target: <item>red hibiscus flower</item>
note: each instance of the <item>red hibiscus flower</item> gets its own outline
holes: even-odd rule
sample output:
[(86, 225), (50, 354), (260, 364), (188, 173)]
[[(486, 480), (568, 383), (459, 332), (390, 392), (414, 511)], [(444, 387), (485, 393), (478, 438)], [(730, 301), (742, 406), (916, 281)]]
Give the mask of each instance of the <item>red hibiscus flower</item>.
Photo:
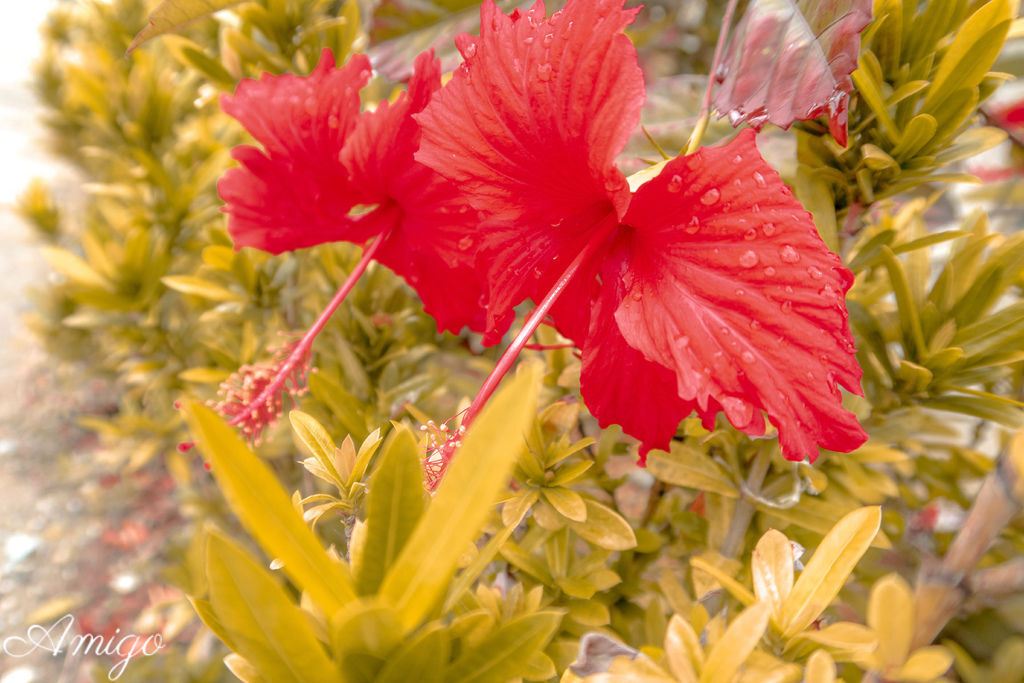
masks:
[(853, 276), (820, 240), (810, 216), (758, 152), (753, 131), (746, 130), (728, 144), (670, 160), (657, 176), (633, 191), (613, 162), (639, 118), (645, 90), (634, 47), (622, 31), (637, 11), (623, 9), (623, 0), (571, 0), (549, 19), (540, 0), (524, 14), (505, 15), (489, 0), (481, 8), (481, 36), (460, 35), (456, 40), (465, 62), (419, 116), (424, 135), (416, 158), (457, 183), (471, 204), (489, 217), (478, 234), (479, 263), (488, 264), (488, 339), (495, 340), (507, 327), (511, 307), (528, 298), (542, 302), (525, 334), (547, 313), (555, 327), (582, 350), (582, 396), (602, 427), (616, 422), (641, 441), (641, 460), (650, 448), (667, 448), (680, 420), (696, 410), (708, 424), (721, 411), (736, 428), (754, 436), (765, 434), (764, 414), (778, 429), (782, 453), (791, 460), (816, 459), (819, 447), (848, 452), (867, 439), (855, 416), (842, 408), (838, 384), (858, 393), (860, 376), (843, 300)]
[[(371, 76), (369, 59), (355, 54), (344, 67), (336, 68), (332, 52), (325, 50), (316, 69), (307, 78), (289, 74), (242, 81), (234, 95), (222, 97), (222, 109), (240, 121), (264, 149), (244, 145), (232, 151), (241, 166), (229, 170), (217, 185), (229, 217), (227, 226), (237, 248), (249, 246), (275, 253), (341, 240), (359, 244), (372, 240), (359, 263), (312, 328), (271, 368), (261, 366), (258, 378), (247, 370), (224, 385), (248, 389), (228, 393), (217, 408), (253, 437), (280, 414), (283, 404), (279, 395), (289, 381), (293, 392), (301, 382), (313, 340), (373, 258), (403, 276), (420, 294), (427, 312), (435, 317), (439, 330), (484, 329), (483, 287), (471, 259), (474, 227), (480, 219), (449, 181), (412, 158), (419, 144), (419, 127), (411, 115), (421, 111), (440, 86), (440, 65), (430, 52), (419, 55), (407, 90), (394, 103), (382, 102), (373, 110), (360, 113), (359, 91)], [(452, 299), (448, 292), (457, 291), (464, 296)]]

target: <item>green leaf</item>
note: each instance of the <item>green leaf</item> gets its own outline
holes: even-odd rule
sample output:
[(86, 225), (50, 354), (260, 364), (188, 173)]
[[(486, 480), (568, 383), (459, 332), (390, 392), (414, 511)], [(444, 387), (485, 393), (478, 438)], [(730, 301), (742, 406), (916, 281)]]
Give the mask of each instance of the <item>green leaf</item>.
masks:
[(210, 602), (222, 627), (230, 634), (231, 641), (241, 655), (259, 671), (266, 680), (308, 682), (331, 680), (335, 674), (335, 667), (327, 657), (306, 617), (272, 575), (232, 541), (216, 533), (210, 533), (207, 539), (207, 575), (210, 587)]
[(45, 246), (41, 248), (44, 257), (51, 267), (75, 283), (98, 289), (113, 291), (113, 287), (109, 280), (99, 273), (93, 267), (77, 256), (62, 248)]
[(232, 429), (208, 408), (191, 400), (183, 406), (186, 420), (199, 448), (210, 462), (213, 476), (235, 514), (268, 555), (283, 562), (283, 569), (295, 582), (329, 616), (356, 597), (351, 580), (341, 566), (329, 557), (319, 542), (292, 506), (291, 498), (281, 487), (276, 477), (265, 463), (252, 453)]
[(374, 683), (405, 683), (410, 680), (410, 672), (415, 672), (416, 680), (425, 683), (441, 683), (446, 680), (450, 680), (445, 669), (449, 659), (451, 647), (449, 635), (441, 624), (434, 623), (428, 626), (394, 654), (388, 657), (387, 662), (374, 679)]
[(722, 636), (711, 649), (701, 672), (700, 683), (731, 683), (742, 665), (761, 639), (768, 625), (770, 609), (766, 604), (755, 604), (743, 611), (730, 625)]
[(986, 73), (990, 70), (1001, 50), (1012, 19), (1010, 0), (991, 0), (967, 19), (942, 57), (922, 109), (934, 111), (958, 90), (976, 88)]
[(865, 507), (846, 514), (824, 538), (798, 579), (789, 595), (783, 602), (780, 621), (783, 626), (783, 638), (791, 638), (808, 627), (832, 601), (878, 532), (881, 520), (881, 510), (877, 507)]
[(447, 674), (448, 680), (464, 683), (502, 683), (526, 673), (530, 659), (534, 653), (542, 650), (550, 640), (561, 622), (562, 614), (554, 611), (545, 611), (515, 618), (495, 630), (476, 645), (465, 651), (452, 665)]
[(540, 490), (546, 500), (562, 515), (570, 520), (583, 523), (587, 521), (587, 508), (582, 496), (573, 490), (563, 487), (545, 487)]
[(596, 546), (610, 550), (628, 550), (636, 547), (637, 541), (632, 528), (627, 521), (610, 508), (592, 499), (585, 499), (587, 513), (585, 522), (569, 522), (570, 526), (576, 534)]
[(740, 498), (735, 484), (724, 469), (707, 455), (680, 442), (672, 442), (671, 453), (654, 449), (649, 453), (647, 461), (648, 470), (658, 479), (666, 483), (716, 493), (731, 498)]
[(186, 275), (166, 276), (161, 278), (161, 282), (169, 288), (182, 293), (222, 302), (241, 302), (247, 300), (244, 295), (199, 277)]
[(127, 50), (129, 54), (145, 42), (159, 35), (175, 31), (192, 21), (233, 5), (238, 4), (243, 0), (163, 0), (150, 14), (147, 19), (148, 24), (135, 36)]
[(340, 486), (345, 485), (334, 465), (334, 457), (336, 446), (324, 427), (311, 416), (299, 410), (292, 410), (289, 414), (289, 421), (303, 451), (308, 455), (316, 459), (320, 465), (335, 481)]
[(406, 426), (395, 431), (383, 448), (379, 463), (370, 480), (367, 502), (367, 528), (361, 563), (355, 575), (357, 592), (364, 595), (375, 592), (389, 569), (414, 531), (425, 507), (423, 477), (416, 440)]
[(459, 559), (465, 548), (477, 535), (499, 493), (507, 484), (515, 458), (523, 447), (523, 437), (535, 415), (536, 386), (539, 374), (535, 365), (523, 366), (513, 381), (493, 397), (469, 430), (438, 491), (409, 541), (384, 579), (379, 594), (396, 607), (402, 627), (411, 631), (433, 610), (447, 589)]

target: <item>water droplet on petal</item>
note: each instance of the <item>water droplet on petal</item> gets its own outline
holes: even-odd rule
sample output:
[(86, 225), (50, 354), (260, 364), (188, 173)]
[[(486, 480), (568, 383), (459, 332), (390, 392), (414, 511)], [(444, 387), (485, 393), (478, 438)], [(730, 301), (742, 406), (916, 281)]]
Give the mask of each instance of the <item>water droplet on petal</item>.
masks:
[(549, 33), (544, 36), (542, 43), (544, 47), (548, 47), (552, 44), (553, 38), (553, 34)]
[(817, 280), (822, 278), (823, 274), (821, 270), (816, 267), (810, 266), (807, 270), (808, 275), (813, 279)]
[(745, 268), (751, 268), (758, 264), (758, 255), (752, 250), (748, 250), (741, 255), (739, 259), (739, 264)]
[(762, 324), (757, 320), (752, 320), (751, 319), (750, 324), (751, 329), (756, 330), (760, 330), (762, 326)]
[(467, 235), (463, 237), (458, 241), (457, 246), (459, 250), (466, 250), (472, 245), (473, 241), (472, 237)]
[(750, 241), (755, 239), (757, 235), (756, 230), (750, 227), (744, 234), (744, 239)]
[(670, 180), (667, 186), (668, 191), (672, 193), (678, 193), (681, 189), (683, 180), (680, 175), (673, 175)]
[(634, 290), (631, 294), (631, 298), (635, 301), (640, 301), (642, 298), (642, 292), (638, 290)]
[(688, 336), (682, 335), (678, 335), (675, 339), (676, 344), (682, 348), (686, 348), (689, 346), (690, 340)]
[(787, 263), (797, 263), (800, 259), (799, 253), (790, 245), (786, 245), (780, 249), (780, 258)]
[(793, 294), (794, 291), (792, 286), (786, 284), (785, 288), (785, 292), (788, 294)]
[(815, 377), (813, 372), (811, 371), (807, 371), (806, 375), (809, 381), (814, 381)]
[(782, 311), (786, 313), (791, 313), (793, 305), (791, 301), (784, 301), (781, 305)]
[(749, 425), (753, 417), (753, 407), (748, 403), (739, 398), (731, 397), (725, 397), (720, 401), (728, 419), (736, 428), (741, 429)]
[(567, 26), (565, 33), (563, 33), (561, 37), (565, 40), (568, 40), (570, 37), (570, 33), (572, 30), (574, 25), (574, 21), (570, 21)]
[(750, 351), (743, 351), (741, 355), (742, 361), (749, 364), (754, 362), (755, 358), (754, 354)]
[(771, 266), (769, 266), (764, 269), (764, 272), (765, 276), (770, 277), (774, 276), (776, 272), (775, 268)]
[(524, 38), (523, 42), (528, 45), (532, 44), (534, 41), (534, 37), (532, 36), (526, 36), (528, 37)]
[(752, 175), (754, 180), (758, 187), (762, 188), (766, 187), (766, 181), (763, 175), (758, 171), (754, 171)]
[(549, 81), (552, 75), (552, 66), (548, 63), (544, 63), (537, 66), (537, 72), (538, 78), (542, 81)]
[(776, 231), (776, 225), (771, 222), (767, 222), (763, 224), (762, 229), (765, 235), (771, 237)]
[(754, 213), (758, 213), (762, 210), (758, 203), (754, 203), (751, 208), (752, 212)]
[(332, 129), (337, 129), (340, 124), (339, 118), (333, 114), (328, 117), (328, 127)]
[(741, 298), (745, 297), (746, 293), (744, 289), (740, 288), (735, 290), (735, 295), (737, 298)]
[(700, 199), (701, 203), (707, 206), (711, 206), (719, 201), (721, 195), (719, 190), (715, 188), (711, 188), (702, 195)]
[(685, 231), (689, 234), (694, 234), (699, 231), (700, 227), (700, 223), (699, 219), (695, 215), (691, 219), (689, 224), (685, 227)]
[(734, 164), (740, 164), (742, 163), (743, 159), (742, 155), (738, 154), (736, 154), (733, 158), (733, 160), (732, 160)]

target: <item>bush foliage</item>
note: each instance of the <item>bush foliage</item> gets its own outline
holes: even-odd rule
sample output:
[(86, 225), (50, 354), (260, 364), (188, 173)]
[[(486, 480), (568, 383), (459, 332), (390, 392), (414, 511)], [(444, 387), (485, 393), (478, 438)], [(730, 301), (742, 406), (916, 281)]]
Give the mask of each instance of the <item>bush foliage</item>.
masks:
[[(651, 451), (646, 470), (636, 467), (636, 444), (614, 427), (601, 430), (579, 398), (580, 360), (567, 348), (532, 351), (475, 424), (435, 495), (424, 492), (422, 466), (428, 437), (414, 427), (462, 408), (496, 358), (474, 335), (439, 335), (412, 290), (383, 266), (372, 265), (317, 342), (306, 396), (253, 450), (204, 405), (240, 366), (260, 364), (313, 321), (358, 258), (358, 248), (336, 243), (278, 256), (231, 247), (215, 185), (245, 133), (218, 108), (218, 95), (261, 73), (309, 73), (325, 46), (339, 56), (367, 50), (378, 72), (364, 95), (370, 104), (396, 95), (401, 68), (427, 43), (451, 54), (453, 33), (476, 28), (477, 4), (458, 0), (369, 4), (322, 0), (205, 3), (231, 8), (183, 26), (173, 14), (155, 14), (151, 32), (171, 31), (124, 55), (154, 7), (137, 0), (60, 4), (46, 23), (46, 50), (36, 77), (57, 151), (80, 168), (86, 194), (77, 206), (58, 205), (41, 184), (32, 185), (21, 202), (58, 277), (39, 292), (33, 327), (52, 354), (115, 382), (121, 397), (117, 414), (88, 424), (125, 451), (125, 469), (157, 461), (174, 475), (195, 523), (195, 540), (173, 575), (202, 621), (230, 650), (224, 663), (245, 681), (553, 680), (824, 681), (1024, 681), (1024, 536), (1018, 513), (1024, 498), (1024, 429), (1024, 235), (988, 216), (1008, 207), (989, 191), (964, 191), (970, 160), (1015, 134), (986, 104), (1014, 67), (1008, 56), (1023, 34), (1010, 0), (876, 0), (853, 77), (848, 146), (840, 147), (819, 120), (771, 133), (774, 163), (814, 217), (820, 235), (857, 277), (847, 301), (866, 396), (844, 398), (871, 438), (852, 454), (826, 452), (813, 464), (785, 461), (774, 438), (750, 439), (722, 419), (709, 431), (695, 417), (683, 421), (669, 451)], [(681, 147), (698, 111), (675, 74), (707, 67), (724, 7), (713, 3), (696, 19), (687, 3), (655, 2), (631, 29), (654, 92), (670, 94), (671, 108), (651, 96), (652, 138), (664, 148)], [(196, 453), (174, 447), (195, 438), (225, 505)], [(732, 129), (716, 121), (706, 136), (724, 139)], [(557, 346), (557, 333), (542, 327), (539, 342)]]

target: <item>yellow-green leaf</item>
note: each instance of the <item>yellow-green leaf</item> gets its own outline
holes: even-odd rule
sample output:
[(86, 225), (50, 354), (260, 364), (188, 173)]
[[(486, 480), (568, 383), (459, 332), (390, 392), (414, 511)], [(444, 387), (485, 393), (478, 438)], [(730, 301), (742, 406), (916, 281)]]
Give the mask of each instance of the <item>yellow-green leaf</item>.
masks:
[(807, 628), (830, 603), (837, 594), (861, 557), (871, 544), (880, 527), (881, 511), (879, 507), (863, 507), (844, 516), (825, 537), (806, 566), (783, 605), (781, 616), (784, 638), (790, 638)]
[(680, 683), (698, 683), (697, 673), (704, 665), (704, 654), (697, 635), (694, 631), (692, 626), (678, 615), (674, 615), (669, 622), (664, 641), (666, 659), (673, 674)]
[(922, 108), (926, 110), (932, 110), (956, 90), (976, 87), (991, 68), (1000, 52), (1013, 17), (1009, 0), (991, 0), (975, 12), (962, 26), (941, 60)]
[(302, 449), (308, 455), (316, 459), (324, 470), (340, 485), (344, 483), (334, 465), (335, 444), (325, 428), (311, 416), (299, 410), (292, 410), (289, 414), (289, 421)]
[(375, 679), (375, 683), (405, 683), (410, 680), (410, 673), (415, 672), (416, 680), (425, 683), (441, 683), (447, 679), (445, 670), (450, 654), (450, 638), (445, 628), (438, 622), (427, 627), (389, 658)]
[(196, 276), (181, 275), (179, 276), (166, 276), (161, 278), (161, 282), (169, 288), (182, 293), (222, 302), (240, 302), (245, 300), (246, 296)]
[(534, 653), (542, 650), (553, 636), (561, 621), (561, 612), (545, 611), (514, 618), (491, 633), (476, 645), (464, 651), (452, 665), (447, 674), (448, 680), (464, 683), (494, 683), (503, 682), (526, 673), (528, 662)]
[(41, 248), (44, 257), (50, 266), (73, 282), (98, 289), (111, 290), (111, 283), (90, 265), (77, 256), (62, 248), (46, 246)]
[(739, 493), (735, 484), (723, 468), (706, 455), (680, 442), (672, 442), (671, 453), (654, 449), (648, 454), (647, 468), (656, 478), (669, 484), (713, 492), (732, 498), (739, 498)]
[(558, 487), (544, 487), (541, 492), (548, 502), (561, 514), (568, 519), (578, 522), (587, 522), (587, 507), (582, 496), (573, 490), (560, 486)]
[(329, 680), (334, 676), (335, 669), (316, 637), (306, 617), (272, 575), (232, 541), (216, 533), (210, 533), (207, 539), (207, 576), (210, 587), (210, 601), (220, 623), (241, 655), (258, 670), (259, 674), (268, 680), (306, 682)]
[(134, 38), (126, 51), (130, 53), (145, 42), (159, 35), (177, 30), (192, 21), (238, 3), (243, 0), (163, 0), (150, 14), (147, 19), (147, 25)]
[(446, 590), (465, 547), (477, 536), (490, 509), (507, 482), (515, 459), (523, 446), (523, 436), (535, 414), (535, 398), (539, 371), (534, 365), (522, 367), (512, 382), (493, 398), (469, 430), (437, 493), (410, 539), (383, 581), (379, 594), (396, 607), (402, 627), (410, 631), (431, 612)]
[(233, 430), (208, 408), (196, 402), (185, 403), (184, 411), (186, 419), (199, 447), (211, 464), (212, 473), (233, 511), (267, 554), (283, 562), (283, 569), (327, 615), (332, 614), (355, 597), (351, 579), (339, 564), (331, 559), (293, 507), (291, 500), (267, 465), (252, 453)]
[(370, 480), (367, 504), (367, 526), (361, 564), (355, 577), (357, 591), (364, 595), (375, 592), (412, 534), (425, 508), (423, 475), (416, 441), (408, 427), (402, 427), (394, 432), (384, 447), (379, 463)]
[(868, 607), (867, 622), (878, 634), (879, 644), (875, 654), (882, 669), (899, 667), (905, 663), (910, 650), (914, 628), (914, 609), (912, 592), (906, 582), (898, 574), (890, 574), (877, 581), (871, 589)]
[(916, 650), (901, 668), (890, 676), (891, 680), (912, 682), (914, 683), (932, 681), (946, 672), (953, 665), (953, 657), (950, 651), (940, 646), (932, 646)]
[(744, 610), (729, 626), (723, 635), (714, 645), (709, 653), (700, 677), (700, 683), (731, 683), (742, 665), (761, 639), (768, 625), (770, 610), (766, 604), (756, 604)]
[(729, 574), (702, 557), (691, 557), (690, 562), (692, 567), (708, 574), (724, 588), (735, 598), (745, 605), (749, 606), (758, 602), (753, 593), (735, 579)]
[(779, 614), (782, 605), (792, 588), (794, 579), (794, 556), (792, 544), (786, 536), (777, 530), (771, 529), (762, 536), (755, 547), (751, 559), (754, 593), (758, 601), (769, 605), (773, 615)]
[(817, 650), (809, 657), (805, 671), (805, 679), (806, 683), (834, 683), (836, 680), (835, 662), (826, 650)]
[(569, 525), (575, 533), (592, 544), (605, 549), (622, 551), (636, 547), (637, 543), (636, 537), (632, 528), (626, 520), (610, 508), (592, 499), (586, 499), (586, 522), (569, 521)]

